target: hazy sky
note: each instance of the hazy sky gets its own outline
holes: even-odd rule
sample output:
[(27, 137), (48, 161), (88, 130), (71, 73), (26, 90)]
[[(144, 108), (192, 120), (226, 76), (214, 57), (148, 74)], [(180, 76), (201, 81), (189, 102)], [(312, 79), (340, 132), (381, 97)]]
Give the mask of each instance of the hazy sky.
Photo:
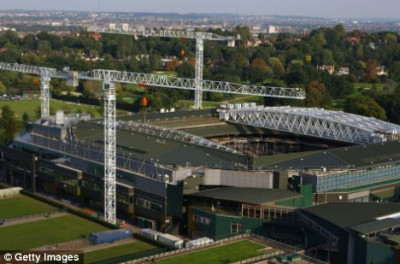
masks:
[(0, 0), (0, 9), (5, 10), (9, 9), (58, 10), (122, 11), (131, 12), (185, 12), (208, 13), (231, 13), (254, 14), (277, 15), (292, 15), (335, 18), (363, 17), (384, 18), (400, 18), (400, 0), (291, 0), (196, 0), (198, 1), (190, 0)]

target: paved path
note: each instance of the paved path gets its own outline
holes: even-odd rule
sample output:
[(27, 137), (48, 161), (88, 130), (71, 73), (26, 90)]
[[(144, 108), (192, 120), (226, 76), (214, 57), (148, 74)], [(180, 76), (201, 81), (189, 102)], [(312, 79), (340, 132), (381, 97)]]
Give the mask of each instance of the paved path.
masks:
[(5, 221), (0, 227), (10, 226), (20, 224), (32, 222), (44, 219), (56, 218), (57, 217), (63, 216), (69, 214), (65, 212), (59, 212), (55, 211), (57, 212), (52, 212), (47, 215), (45, 214), (47, 213), (31, 215), (19, 217), (17, 218), (5, 219)]

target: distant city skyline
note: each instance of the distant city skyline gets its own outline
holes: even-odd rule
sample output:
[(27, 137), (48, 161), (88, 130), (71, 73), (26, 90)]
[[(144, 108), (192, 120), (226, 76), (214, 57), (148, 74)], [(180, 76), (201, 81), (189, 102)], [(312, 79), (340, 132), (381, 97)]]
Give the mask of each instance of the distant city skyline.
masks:
[(263, 15), (304, 16), (312, 17), (333, 18), (394, 18), (400, 19), (400, 0), (385, 0), (381, 1), (371, 0), (338, 0), (334, 1), (322, 0), (282, 0), (278, 1), (264, 0), (231, 1), (227, 0), (204, 0), (200, 1), (180, 0), (138, 0), (134, 1), (130, 0), (67, 0), (1, 0), (0, 10), (22, 9), (27, 10), (61, 10), (82, 11), (145, 12), (202, 13), (225, 13)]

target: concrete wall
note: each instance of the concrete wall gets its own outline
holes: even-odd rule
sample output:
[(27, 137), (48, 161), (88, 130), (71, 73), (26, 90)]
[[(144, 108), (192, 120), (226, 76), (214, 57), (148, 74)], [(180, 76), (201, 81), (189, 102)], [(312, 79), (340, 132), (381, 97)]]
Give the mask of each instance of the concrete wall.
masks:
[(220, 185), (241, 187), (264, 188), (273, 188), (273, 179), (274, 177), (273, 172), (263, 172), (241, 171), (224, 170), (216, 169), (205, 169), (204, 174), (204, 185)]

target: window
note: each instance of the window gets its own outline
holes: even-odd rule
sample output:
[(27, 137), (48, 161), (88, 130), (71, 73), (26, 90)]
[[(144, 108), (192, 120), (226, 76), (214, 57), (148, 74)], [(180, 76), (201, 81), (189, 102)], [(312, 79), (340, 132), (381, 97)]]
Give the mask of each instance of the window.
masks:
[(163, 207), (161, 204), (154, 202), (143, 198), (139, 198), (139, 196), (136, 200), (136, 204), (137, 206), (145, 208), (150, 210), (157, 211), (161, 211)]
[(232, 224), (231, 222), (231, 233), (235, 234), (242, 233), (242, 223), (237, 223), (233, 222)]
[(211, 224), (211, 220), (210, 218), (195, 214), (193, 214), (192, 220), (195, 222), (206, 225), (210, 225)]

